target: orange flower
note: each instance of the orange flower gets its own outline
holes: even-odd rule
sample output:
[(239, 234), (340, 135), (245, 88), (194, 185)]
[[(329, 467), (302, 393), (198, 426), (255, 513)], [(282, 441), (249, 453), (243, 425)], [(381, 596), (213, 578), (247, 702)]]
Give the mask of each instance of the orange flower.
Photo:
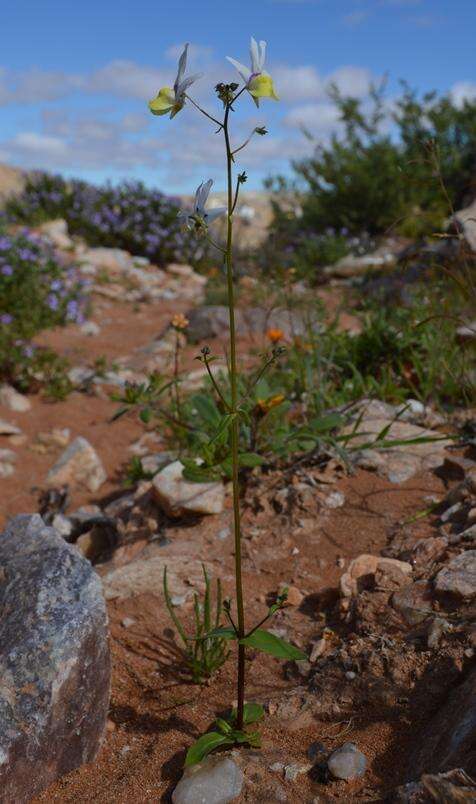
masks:
[(260, 399), (258, 400), (257, 405), (261, 413), (265, 414), (269, 412), (273, 408), (278, 406), (284, 401), (285, 397), (283, 394), (278, 394), (264, 400)]
[(181, 313), (175, 313), (171, 320), (171, 324), (174, 329), (178, 330), (182, 330), (186, 329), (189, 324), (189, 320)]
[(267, 337), (272, 343), (276, 343), (283, 339), (284, 335), (284, 333), (281, 329), (277, 328), (271, 328), (266, 333)]

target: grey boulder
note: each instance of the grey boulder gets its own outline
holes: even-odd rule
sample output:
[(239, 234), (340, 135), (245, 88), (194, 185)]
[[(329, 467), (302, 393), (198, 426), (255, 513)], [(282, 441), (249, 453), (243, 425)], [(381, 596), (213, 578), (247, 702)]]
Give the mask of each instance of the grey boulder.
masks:
[(104, 733), (110, 693), (110, 661), (106, 608), (99, 579), (88, 562), (52, 528), (46, 527), (39, 515), (23, 515), (13, 518), (0, 538), (0, 609), (2, 614), (0, 628), (0, 804), (25, 804), (64, 774), (95, 758)]
[(226, 804), (233, 801), (240, 795), (244, 778), (243, 773), (231, 758), (212, 756), (200, 763), (186, 768), (181, 779), (174, 791), (172, 797), (173, 804)]

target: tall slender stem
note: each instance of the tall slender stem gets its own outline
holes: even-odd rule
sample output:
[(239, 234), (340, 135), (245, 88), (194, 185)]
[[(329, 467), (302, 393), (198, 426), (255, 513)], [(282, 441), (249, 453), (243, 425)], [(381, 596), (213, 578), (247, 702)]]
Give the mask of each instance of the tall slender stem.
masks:
[[(224, 117), (223, 130), (225, 139), (227, 163), (227, 237), (225, 259), (227, 282), (230, 336), (230, 375), (231, 397), (231, 413), (237, 413), (238, 401), (237, 382), (235, 308), (233, 266), (232, 261), (233, 217), (233, 202), (232, 165), (233, 159), (228, 126), (231, 104), (227, 103)], [(238, 638), (245, 638), (245, 626), (242, 575), (241, 535), (239, 489), (239, 419), (237, 415), (233, 420), (231, 432), (232, 472), (234, 524), (235, 572)], [(240, 731), (243, 727), (244, 698), (245, 690), (245, 646), (238, 644), (237, 716), (237, 727)]]

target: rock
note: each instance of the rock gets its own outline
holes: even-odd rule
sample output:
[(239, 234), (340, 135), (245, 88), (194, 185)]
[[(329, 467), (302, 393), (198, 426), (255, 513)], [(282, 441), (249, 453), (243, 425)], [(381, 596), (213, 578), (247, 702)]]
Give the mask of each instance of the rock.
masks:
[[(304, 595), (302, 593), (297, 587), (291, 585), (287, 587), (287, 597), (285, 605), (287, 606), (298, 607), (300, 606), (304, 599)], [(280, 588), (280, 593), (282, 593), (283, 589), (286, 588), (286, 584), (282, 584)]]
[(66, 541), (73, 531), (73, 524), (68, 517), (61, 513), (58, 513), (53, 516), (52, 525), (58, 534), (59, 533)]
[(284, 766), (283, 771), (285, 780), (291, 782), (295, 781), (298, 777), (300, 775), (307, 773), (312, 769), (312, 765), (308, 764), (306, 765), (290, 764)]
[(54, 246), (60, 249), (69, 250), (73, 248), (73, 242), (69, 236), (67, 222), (63, 219), (56, 219), (54, 220), (45, 222), (38, 227), (41, 234), (46, 236)]
[(363, 554), (351, 561), (347, 570), (341, 577), (340, 584), (341, 593), (343, 597), (351, 597), (355, 595), (364, 588), (368, 588), (374, 584), (376, 573), (379, 573), (380, 584), (384, 575), (391, 576), (393, 573), (393, 578), (408, 579), (412, 572), (412, 567), (409, 563), (395, 559), (376, 556), (369, 554)]
[(53, 430), (49, 432), (41, 432), (37, 434), (37, 442), (48, 447), (58, 448), (57, 447), (63, 448), (67, 446), (70, 440), (71, 434), (70, 428), (66, 427), (67, 428), (53, 428)]
[(0, 404), (15, 412), (28, 412), (31, 408), (31, 404), (27, 397), (19, 393), (10, 385), (5, 384), (0, 387)]
[(179, 461), (175, 461), (156, 474), (152, 482), (152, 487), (154, 498), (169, 516), (178, 517), (188, 514), (218, 514), (223, 510), (224, 500), (224, 488), (221, 482), (196, 483), (188, 481), (183, 478), (183, 464)]
[(476, 198), (469, 206), (457, 212), (454, 216), (464, 237), (472, 250), (476, 252)]
[(98, 247), (85, 249), (80, 255), (80, 261), (112, 273), (123, 272), (133, 267), (133, 260), (130, 254), (126, 251), (118, 248)]
[(414, 745), (418, 748), (411, 757), (407, 778), (418, 779), (422, 773), (438, 773), (462, 766), (471, 776), (476, 777), (476, 667), (473, 665), (465, 680), (444, 697), (442, 706), (436, 714), (423, 728), (420, 734), (416, 736)]
[[(313, 326), (319, 330), (319, 323), (317, 318), (310, 322), (296, 310), (277, 308), (271, 311), (258, 307), (248, 307), (236, 312), (236, 327), (238, 335), (264, 335), (269, 329), (282, 330), (284, 339), (305, 334), (308, 326)], [(229, 330), (229, 315), (227, 306), (215, 305), (206, 305), (189, 310), (186, 315), (189, 322), (186, 332), (188, 340), (194, 343), (221, 336)]]
[(80, 535), (75, 542), (76, 549), (87, 559), (92, 563), (111, 547), (111, 541), (108, 534), (107, 529), (99, 526), (95, 526), (89, 531)]
[(207, 283), (207, 278), (204, 276), (195, 272), (193, 268), (189, 265), (185, 264), (172, 263), (167, 265), (167, 272), (176, 275), (181, 279), (189, 282), (191, 281), (195, 283), (199, 286), (205, 286)]
[(12, 519), (0, 540), (0, 600), (2, 612), (2, 626), (0, 636), (0, 676), (2, 680), (0, 698), (0, 800), (5, 803), (26, 804), (59, 777), (95, 758), (104, 733), (109, 703), (110, 663), (106, 609), (99, 579), (87, 562), (51, 528), (45, 526), (39, 515), (22, 515)]
[(439, 537), (428, 537), (417, 540), (413, 546), (412, 551), (412, 561), (415, 566), (428, 567), (433, 563), (440, 560), (445, 553), (448, 545), (448, 538), (441, 536)]
[(433, 597), (431, 584), (427, 581), (423, 580), (419, 580), (406, 586), (401, 590), (394, 593), (392, 597), (391, 604), (394, 609), (399, 612), (404, 619), (409, 625), (414, 626), (419, 624), (432, 615)]
[(15, 472), (15, 468), (12, 463), (4, 462), (0, 461), (0, 479), (5, 479), (12, 476)]
[(96, 492), (107, 479), (107, 475), (100, 459), (93, 447), (85, 438), (78, 436), (66, 449), (48, 473), (46, 481), (49, 486), (59, 486), (65, 484), (82, 485), (92, 492)]
[(474, 320), (457, 328), (456, 333), (459, 340), (465, 342), (469, 341), (474, 342), (476, 339), (476, 320)]
[[(450, 439), (442, 439), (440, 432), (425, 428), (397, 419), (398, 409), (377, 400), (363, 400), (352, 409), (352, 422), (343, 428), (343, 433), (352, 436), (348, 444), (349, 449), (355, 450), (354, 463), (362, 468), (373, 471), (395, 483), (401, 483), (418, 473), (435, 468), (445, 461), (445, 448), (452, 443)], [(423, 438), (430, 440), (420, 443), (409, 443), (383, 449), (372, 447), (372, 442), (385, 427), (389, 427), (385, 437), (385, 441), (408, 441)], [(361, 417), (356, 434), (354, 431), (356, 417)]]
[(365, 756), (360, 752), (355, 744), (347, 741), (344, 745), (332, 752), (327, 762), (329, 771), (335, 779), (351, 780), (363, 776), (366, 770), (367, 761)]
[(436, 774), (423, 774), (421, 782), (410, 782), (396, 789), (389, 800), (393, 804), (430, 804), (437, 801), (441, 804), (472, 804), (476, 799), (476, 783), (465, 772), (462, 768), (457, 768), (446, 773)]
[(80, 330), (82, 334), (89, 336), (96, 336), (102, 331), (98, 324), (93, 321), (87, 321), (81, 325)]
[(86, 387), (91, 384), (95, 376), (95, 370), (86, 366), (74, 366), (68, 372), (68, 378), (74, 387)]
[(436, 591), (442, 593), (447, 592), (462, 598), (473, 599), (476, 595), (476, 550), (468, 550), (453, 558), (447, 566), (440, 571), (436, 577), (435, 586)]
[(241, 794), (244, 778), (243, 773), (233, 760), (227, 757), (210, 756), (201, 763), (186, 768), (180, 781), (172, 794), (172, 800), (174, 804), (226, 804), (233, 801)]
[(5, 449), (0, 449), (0, 479), (4, 479), (13, 475), (15, 471), (14, 463), (16, 462), (16, 454), (13, 450), (4, 448)]
[(372, 254), (357, 256), (351, 254), (342, 258), (337, 262), (331, 266), (327, 266), (323, 269), (327, 276), (332, 276), (342, 278), (350, 278), (364, 275), (370, 270), (380, 269), (384, 267), (392, 265), (396, 262), (393, 255), (382, 255)]
[(5, 420), (0, 419), (0, 435), (8, 436), (17, 435), (21, 434), (21, 429), (15, 425)]
[[(194, 590), (201, 591), (204, 587), (202, 564), (199, 560), (181, 557), (154, 556), (147, 559), (139, 559), (106, 574), (102, 579), (106, 599), (125, 599), (137, 595), (149, 593), (162, 596), (163, 574), (167, 566), (167, 580), (171, 596), (192, 595)], [(212, 568), (205, 562), (205, 567), (212, 575)]]
[(0, 207), (3, 207), (4, 201), (8, 198), (16, 195), (20, 195), (24, 188), (26, 182), (27, 174), (23, 171), (5, 164), (0, 164)]
[(323, 501), (325, 506), (329, 508), (334, 509), (341, 507), (345, 504), (346, 499), (344, 494), (339, 491), (335, 491), (330, 493), (325, 496)]
[(168, 464), (176, 460), (176, 453), (164, 451), (165, 452), (146, 454), (140, 460), (143, 471), (152, 474), (154, 474), (165, 467)]

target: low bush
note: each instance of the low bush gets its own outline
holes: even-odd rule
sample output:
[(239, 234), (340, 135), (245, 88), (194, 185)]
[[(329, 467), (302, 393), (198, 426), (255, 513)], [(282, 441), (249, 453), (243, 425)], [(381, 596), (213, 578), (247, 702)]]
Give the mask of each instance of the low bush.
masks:
[[(365, 397), (373, 397), (398, 405), (412, 398), (442, 408), (468, 404), (474, 393), (471, 377), (472, 354), (461, 347), (457, 337), (458, 320), (445, 312), (445, 304), (451, 308), (447, 285), (434, 283), (430, 297), (420, 288), (407, 306), (387, 306), (376, 300), (365, 304), (360, 311), (361, 331), (358, 335), (339, 330), (335, 323), (318, 331), (315, 316), (305, 335), (288, 339), (278, 330), (269, 330), (270, 340), (277, 345), (268, 357), (269, 371), (258, 379), (252, 369), (242, 372), (238, 379), (241, 416), (240, 427), (240, 466), (243, 471), (277, 459), (291, 460), (302, 453), (335, 449), (343, 454), (353, 449), (352, 440), (338, 435), (346, 416), (330, 412)], [(171, 447), (179, 448), (189, 479), (230, 478), (232, 469), (227, 450), (227, 428), (219, 425), (224, 421), (229, 393), (228, 381), (224, 372), (198, 392), (182, 393), (179, 374), (171, 381), (154, 377), (148, 385), (130, 387), (121, 401), (126, 406), (121, 410), (139, 409), (142, 420), (148, 424), (156, 417), (160, 420), (161, 434), (168, 433)], [(212, 365), (213, 357), (205, 349), (199, 359)], [(200, 468), (194, 463), (198, 457), (201, 461)]]
[[(310, 275), (338, 255), (341, 236), (360, 237), (365, 233), (374, 238), (392, 232), (415, 238), (429, 235), (442, 230), (452, 207), (459, 208), (473, 199), (476, 170), (476, 101), (467, 100), (459, 106), (450, 97), (427, 93), (420, 99), (406, 84), (401, 95), (394, 101), (390, 111), (382, 89), (370, 88), (370, 97), (362, 100), (342, 96), (334, 86), (331, 97), (337, 108), (341, 124), (341, 133), (333, 135), (328, 144), (316, 144), (314, 155), (293, 162), (294, 180), (275, 177), (267, 183), (275, 191), (274, 220), (271, 227), (269, 248), (274, 248), (275, 260), (295, 260), (296, 266), (304, 262)], [(333, 232), (333, 240), (328, 244), (328, 232)]]
[(189, 233), (184, 231), (177, 216), (180, 204), (180, 200), (167, 197), (157, 190), (147, 188), (140, 182), (124, 182), (116, 186), (108, 185), (96, 186), (82, 180), (67, 180), (60, 176), (37, 172), (28, 178), (24, 191), (20, 196), (10, 199), (5, 210), (9, 221), (30, 224), (38, 224), (50, 219), (61, 218), (66, 220), (70, 234), (82, 236), (89, 245), (122, 248), (137, 256), (142, 256), (159, 265), (175, 261), (198, 263), (204, 258), (206, 251), (204, 244), (192, 239)]
[(32, 343), (33, 336), (45, 329), (82, 321), (87, 304), (83, 282), (79, 280), (75, 269), (61, 264), (47, 244), (38, 237), (25, 230), (13, 235), (0, 231), (0, 380), (14, 383), (23, 390), (45, 383), (54, 396), (62, 396), (68, 391), (68, 384), (65, 378), (66, 363), (50, 350), (41, 349)]

